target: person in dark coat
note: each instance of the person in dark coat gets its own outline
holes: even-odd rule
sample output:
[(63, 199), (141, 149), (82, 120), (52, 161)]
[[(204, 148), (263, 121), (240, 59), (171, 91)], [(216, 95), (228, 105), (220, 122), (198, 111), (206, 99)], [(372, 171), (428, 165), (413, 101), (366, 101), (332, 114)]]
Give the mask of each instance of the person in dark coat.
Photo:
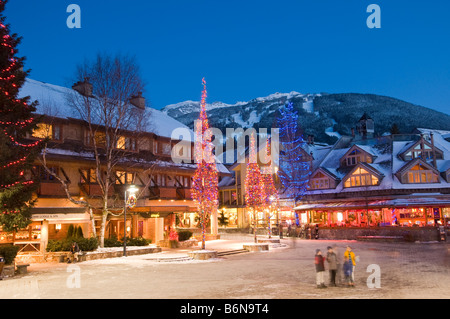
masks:
[(68, 263), (69, 263), (73, 262), (78, 261), (78, 255), (80, 251), (78, 244), (75, 242), (73, 242), (71, 246), (70, 251), (68, 258)]
[(337, 256), (334, 252), (331, 246), (327, 247), (327, 255), (326, 259), (328, 263), (329, 272), (330, 276), (330, 286), (332, 286), (336, 287), (336, 278), (338, 259), (337, 261)]
[(324, 277), (325, 267), (324, 263), (325, 259), (323, 257), (320, 249), (317, 249), (316, 252), (315, 258), (316, 278), (316, 282), (317, 288), (326, 288), (326, 287), (324, 283)]

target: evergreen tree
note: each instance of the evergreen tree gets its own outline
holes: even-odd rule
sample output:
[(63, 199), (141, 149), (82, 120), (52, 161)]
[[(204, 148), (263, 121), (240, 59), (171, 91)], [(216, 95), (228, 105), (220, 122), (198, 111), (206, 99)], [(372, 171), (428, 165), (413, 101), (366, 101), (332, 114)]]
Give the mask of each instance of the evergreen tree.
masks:
[(289, 194), (295, 201), (301, 200), (306, 190), (310, 174), (310, 165), (305, 152), (306, 143), (303, 138), (298, 125), (298, 113), (294, 109), (292, 102), (290, 102), (285, 107), (280, 109), (280, 115), (277, 120), (280, 131), (279, 136), (280, 142), (279, 167), (278, 174), (285, 193)]
[(390, 132), (392, 135), (396, 134), (400, 134), (400, 130), (397, 124), (395, 123), (391, 126), (390, 131)]
[(0, 0), (0, 129), (0, 205), (1, 209), (0, 224), (5, 231), (17, 230), (25, 227), (30, 223), (31, 209), (35, 202), (33, 195), (38, 185), (38, 181), (33, 179), (30, 172), (34, 161), (42, 148), (42, 141), (31, 141), (26, 139), (27, 134), (31, 134), (36, 127), (37, 121), (31, 114), (36, 111), (37, 102), (29, 103), (29, 97), (18, 98), (19, 90), (24, 83), (29, 71), (23, 71), (24, 57), (17, 57), (17, 47), (22, 39), (15, 34), (10, 34), (9, 25), (5, 24), (5, 18), (3, 14), (5, 7), (6, 1)]

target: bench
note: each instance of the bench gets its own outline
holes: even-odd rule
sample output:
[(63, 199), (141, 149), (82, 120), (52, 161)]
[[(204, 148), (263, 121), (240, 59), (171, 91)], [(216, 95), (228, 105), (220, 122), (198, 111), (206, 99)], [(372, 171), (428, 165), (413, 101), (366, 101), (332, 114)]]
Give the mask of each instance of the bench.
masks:
[(19, 274), (26, 274), (27, 272), (27, 267), (31, 265), (29, 264), (16, 264), (17, 272)]

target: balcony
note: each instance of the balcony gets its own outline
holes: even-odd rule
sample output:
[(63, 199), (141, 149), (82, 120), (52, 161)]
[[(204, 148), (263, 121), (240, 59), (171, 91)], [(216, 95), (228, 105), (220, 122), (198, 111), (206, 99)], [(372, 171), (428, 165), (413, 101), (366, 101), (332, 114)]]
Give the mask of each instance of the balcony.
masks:
[[(98, 197), (103, 196), (103, 193), (101, 188), (99, 184), (92, 183), (92, 184), (83, 183), (79, 183), (79, 185), (81, 192), (87, 196), (94, 197)], [(115, 190), (113, 189), (115, 188), (111, 187), (109, 189), (108, 195), (111, 196), (113, 195)]]
[(37, 192), (38, 196), (45, 196), (50, 197), (48, 196), (57, 197), (62, 197), (67, 196), (65, 191), (60, 182), (41, 182), (39, 188)]
[(189, 188), (177, 187), (179, 188), (173, 187), (164, 187), (153, 186), (149, 187), (149, 199), (170, 199), (185, 200), (183, 199), (190, 200), (191, 198), (191, 191)]

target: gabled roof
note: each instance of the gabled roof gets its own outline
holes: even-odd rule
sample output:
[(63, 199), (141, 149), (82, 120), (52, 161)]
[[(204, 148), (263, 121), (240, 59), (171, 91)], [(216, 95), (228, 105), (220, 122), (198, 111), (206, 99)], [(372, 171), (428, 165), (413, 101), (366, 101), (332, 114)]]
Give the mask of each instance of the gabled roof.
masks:
[(328, 168), (322, 167), (317, 167), (319, 168), (315, 169), (311, 175), (310, 179), (314, 178), (315, 175), (319, 172), (320, 172), (335, 180), (338, 180), (338, 177), (327, 169)]
[(352, 175), (355, 170), (359, 168), (365, 169), (366, 170), (380, 178), (384, 177), (384, 174), (383, 174), (379, 171), (373, 167), (369, 164), (360, 162), (360, 163), (357, 164), (346, 174), (342, 180), (344, 181), (345, 180)]
[[(431, 150), (432, 148), (432, 144), (425, 139), (420, 139), (417, 141), (406, 144), (402, 150), (397, 155), (403, 157), (405, 153), (406, 153), (412, 150), (423, 141), (423, 143), (429, 147)], [(436, 144), (434, 147), (436, 151), (442, 153), (443, 155), (443, 151), (437, 147), (436, 148)]]
[(348, 151), (342, 156), (341, 160), (347, 156), (356, 149), (357, 150), (358, 150), (361, 152), (371, 156), (372, 158), (375, 157), (376, 157), (376, 153), (373, 151), (371, 147), (354, 144), (354, 145), (350, 147)]
[(433, 171), (437, 174), (439, 174), (439, 171), (434, 167), (430, 164), (429, 164), (420, 158), (416, 158), (408, 162), (398, 170), (395, 174), (402, 174), (418, 164), (421, 165), (422, 165), (428, 169)]

